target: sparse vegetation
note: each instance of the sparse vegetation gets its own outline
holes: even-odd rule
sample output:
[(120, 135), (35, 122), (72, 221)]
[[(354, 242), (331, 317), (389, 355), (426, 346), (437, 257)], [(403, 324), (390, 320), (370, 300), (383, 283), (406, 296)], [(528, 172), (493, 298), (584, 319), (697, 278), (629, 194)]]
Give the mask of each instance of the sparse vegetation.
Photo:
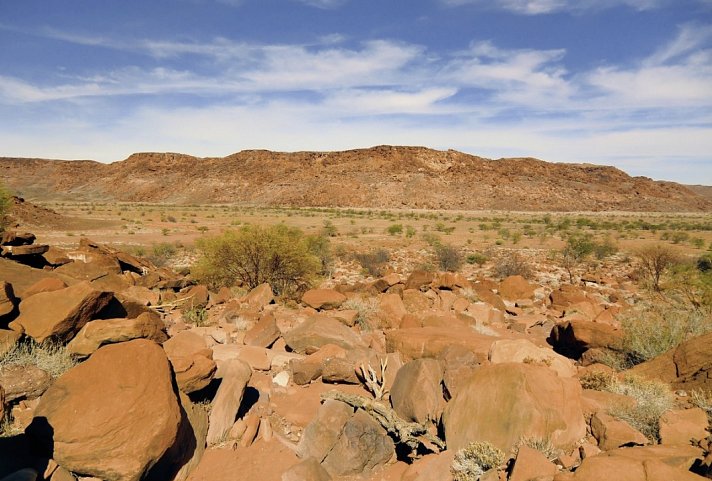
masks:
[(11, 195), (2, 182), (0, 182), (0, 232), (3, 232), (7, 225), (8, 217), (12, 203), (11, 199)]
[(455, 455), (451, 467), (451, 473), (455, 481), (477, 481), (482, 474), (491, 469), (497, 468), (503, 464), (506, 460), (505, 455), (502, 451), (488, 442), (472, 442), (466, 447), (458, 451)]
[(517, 253), (512, 253), (502, 257), (495, 263), (493, 274), (497, 277), (502, 279), (514, 275), (519, 275), (527, 279), (531, 278), (533, 276), (534, 272), (529, 262), (524, 257)]
[(355, 253), (354, 258), (368, 274), (374, 277), (380, 277), (383, 273), (385, 266), (390, 259), (390, 253), (384, 249), (377, 249), (367, 253)]
[(673, 407), (674, 396), (668, 385), (661, 381), (648, 379), (636, 376), (628, 375), (610, 385), (606, 390), (632, 397), (636, 401), (635, 405), (625, 404), (617, 405), (609, 409), (609, 414), (627, 422), (653, 442), (659, 442), (659, 420), (664, 413)]
[(553, 461), (561, 454), (561, 450), (555, 447), (550, 438), (528, 437), (522, 437), (518, 442), (515, 447), (517, 454), (520, 446), (526, 446), (542, 453), (548, 460)]
[(192, 270), (196, 278), (213, 286), (231, 286), (240, 282), (250, 289), (264, 283), (269, 283), (277, 294), (287, 296), (294, 295), (308, 288), (319, 271), (321, 263), (317, 256), (310, 250), (309, 242), (301, 230), (280, 224), (271, 227), (245, 226), (236, 231), (226, 231), (223, 235), (201, 239), (196, 244), (201, 257)]
[(17, 365), (22, 366), (33, 365), (49, 373), (53, 378), (57, 378), (76, 365), (76, 361), (71, 358), (63, 345), (50, 343), (39, 344), (30, 339), (17, 344), (14, 348), (4, 355), (0, 360), (0, 368)]
[(461, 267), (463, 262), (462, 255), (458, 249), (448, 244), (439, 244), (435, 246), (435, 253), (440, 270), (453, 272), (457, 272)]
[(341, 307), (344, 309), (349, 309), (357, 311), (356, 323), (358, 324), (362, 331), (369, 330), (370, 326), (369, 322), (372, 317), (378, 310), (378, 302), (376, 298), (370, 298), (354, 297), (346, 300)]
[(653, 290), (657, 291), (661, 291), (661, 287), (660, 283), (663, 275), (675, 264), (679, 261), (678, 256), (668, 247), (660, 244), (656, 244), (640, 249), (637, 253), (643, 275), (650, 283)]

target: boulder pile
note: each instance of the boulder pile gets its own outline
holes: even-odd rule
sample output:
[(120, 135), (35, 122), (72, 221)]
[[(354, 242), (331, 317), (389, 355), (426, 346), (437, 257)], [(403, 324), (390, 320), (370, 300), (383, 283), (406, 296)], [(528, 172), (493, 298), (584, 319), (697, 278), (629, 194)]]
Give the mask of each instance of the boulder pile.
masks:
[[(592, 389), (590, 380), (616, 378), (598, 359), (621, 348), (622, 333), (615, 315), (628, 307), (606, 285), (543, 287), (515, 275), (504, 280), (468, 279), (456, 274), (416, 271), (404, 276), (394, 273), (366, 284), (326, 286), (305, 292), (299, 302), (281, 302), (267, 283), (250, 290), (237, 286), (215, 290), (150, 262), (83, 238), (74, 251), (35, 245), (32, 234), (4, 234), (0, 262), (0, 398), (4, 437), (0, 442), (0, 480), (103, 481), (261, 479), (283, 481), (373, 480), (430, 481), (702, 480), (711, 477), (712, 445), (706, 412), (681, 401), (663, 413), (654, 436), (616, 415), (613, 406), (642, 409), (642, 401), (627, 394)], [(712, 356), (709, 335), (688, 341), (662, 357), (635, 367), (634, 374), (663, 379), (676, 389), (711, 388)]]

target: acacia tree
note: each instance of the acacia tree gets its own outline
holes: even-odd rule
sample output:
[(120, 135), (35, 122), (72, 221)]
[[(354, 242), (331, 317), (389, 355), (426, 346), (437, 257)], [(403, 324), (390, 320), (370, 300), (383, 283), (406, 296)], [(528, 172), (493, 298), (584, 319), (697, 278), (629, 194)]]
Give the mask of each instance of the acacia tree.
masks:
[(595, 244), (588, 235), (571, 235), (567, 240), (567, 244), (561, 252), (561, 264), (567, 272), (569, 276), (570, 283), (574, 284), (574, 275), (577, 268), (594, 250)]
[(653, 289), (657, 292), (661, 291), (660, 281), (665, 272), (679, 262), (679, 258), (670, 247), (662, 244), (654, 244), (638, 250), (637, 255), (640, 262), (641, 268), (644, 275), (650, 282)]
[(280, 224), (270, 227), (246, 226), (236, 231), (228, 231), (219, 236), (203, 238), (196, 243), (201, 256), (192, 270), (196, 278), (214, 286), (231, 286), (241, 283), (250, 289), (267, 282), (278, 295), (294, 295), (308, 287), (313, 279), (320, 270), (321, 264), (319, 258), (312, 249), (312, 244), (301, 230)]

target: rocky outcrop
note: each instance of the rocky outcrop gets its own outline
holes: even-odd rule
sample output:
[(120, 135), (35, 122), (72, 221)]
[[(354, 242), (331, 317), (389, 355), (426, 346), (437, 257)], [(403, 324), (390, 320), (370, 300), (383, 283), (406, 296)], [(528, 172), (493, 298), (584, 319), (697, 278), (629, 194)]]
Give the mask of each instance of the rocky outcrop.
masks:
[(85, 362), (70, 370), (56, 381), (42, 397), (33, 421), (27, 431), (61, 466), (69, 470), (109, 481), (138, 481), (148, 469), (159, 461), (163, 455), (176, 441), (181, 417), (177, 396), (173, 389), (169, 361), (160, 346), (151, 341), (140, 339), (102, 347)]

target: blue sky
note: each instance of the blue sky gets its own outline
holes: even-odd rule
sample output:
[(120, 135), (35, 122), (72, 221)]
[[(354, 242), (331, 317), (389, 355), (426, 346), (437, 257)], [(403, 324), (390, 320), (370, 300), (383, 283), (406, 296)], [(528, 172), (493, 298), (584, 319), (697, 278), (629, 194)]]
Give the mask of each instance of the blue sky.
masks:
[(451, 148), (487, 157), (531, 156), (552, 161), (612, 164), (634, 175), (712, 185), (712, 0), (413, 0), (406, 2), (363, 0), (0, 0), (0, 155), (116, 161), (138, 151), (169, 151), (216, 157), (252, 147), (276, 150), (337, 150), (385, 144)]

